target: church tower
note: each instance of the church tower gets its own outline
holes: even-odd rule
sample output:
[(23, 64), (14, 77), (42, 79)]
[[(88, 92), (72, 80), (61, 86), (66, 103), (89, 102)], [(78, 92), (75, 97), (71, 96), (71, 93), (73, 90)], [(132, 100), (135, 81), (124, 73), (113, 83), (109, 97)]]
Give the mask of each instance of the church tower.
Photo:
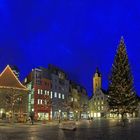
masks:
[(101, 89), (101, 85), (102, 83), (101, 79), (101, 75), (98, 69), (99, 68), (97, 68), (95, 73), (93, 77), (93, 89), (94, 93), (95, 93), (97, 89)]

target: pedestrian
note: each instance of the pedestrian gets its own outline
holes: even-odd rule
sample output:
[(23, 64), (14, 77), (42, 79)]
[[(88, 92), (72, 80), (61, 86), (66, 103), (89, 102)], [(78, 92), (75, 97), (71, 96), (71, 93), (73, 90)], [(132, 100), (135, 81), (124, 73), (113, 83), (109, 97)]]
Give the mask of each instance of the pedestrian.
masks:
[(34, 113), (32, 111), (30, 114), (30, 117), (32, 125), (34, 124)]

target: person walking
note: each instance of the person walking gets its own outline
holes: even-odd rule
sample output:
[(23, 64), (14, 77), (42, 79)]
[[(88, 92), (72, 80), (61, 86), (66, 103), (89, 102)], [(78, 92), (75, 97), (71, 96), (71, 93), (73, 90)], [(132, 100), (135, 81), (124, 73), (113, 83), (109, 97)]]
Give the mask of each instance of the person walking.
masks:
[(31, 112), (30, 115), (30, 117), (32, 125), (34, 124), (34, 112)]

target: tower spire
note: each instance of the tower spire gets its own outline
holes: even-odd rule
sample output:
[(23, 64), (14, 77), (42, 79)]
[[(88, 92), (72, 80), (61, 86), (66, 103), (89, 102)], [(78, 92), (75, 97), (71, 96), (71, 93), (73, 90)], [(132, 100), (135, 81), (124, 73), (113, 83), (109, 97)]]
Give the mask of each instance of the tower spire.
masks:
[(101, 89), (101, 75), (97, 66), (96, 71), (93, 77), (93, 89), (94, 93), (95, 93), (97, 89)]

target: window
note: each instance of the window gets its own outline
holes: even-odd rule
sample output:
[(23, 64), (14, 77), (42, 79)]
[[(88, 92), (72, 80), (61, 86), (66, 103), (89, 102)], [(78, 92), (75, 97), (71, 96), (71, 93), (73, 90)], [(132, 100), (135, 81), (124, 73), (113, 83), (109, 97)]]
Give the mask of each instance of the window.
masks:
[(40, 89), (38, 89), (38, 94), (40, 94)]
[(40, 104), (40, 99), (38, 99), (38, 104)]
[(43, 90), (41, 88), (41, 94), (43, 94)]
[(74, 101), (77, 102), (77, 98), (75, 98)]
[(102, 105), (101, 109), (103, 110), (104, 108)]
[(71, 101), (73, 101), (73, 98), (71, 98)]
[(47, 91), (45, 89), (45, 95), (47, 95)]
[(42, 99), (38, 99), (38, 105), (42, 104), (43, 102), (43, 100)]
[(56, 91), (54, 97), (57, 98), (57, 93)]
[(34, 99), (31, 99), (31, 104), (34, 104)]
[(42, 104), (42, 100), (40, 100), (40, 104)]
[(27, 78), (25, 78), (24, 82), (26, 83), (27, 82)]
[(62, 94), (62, 99), (64, 99), (64, 94)]
[(59, 98), (61, 98), (61, 93), (59, 93)]
[(47, 95), (49, 96), (49, 91), (47, 91)]
[(52, 90), (51, 92), (51, 96), (50, 94), (52, 100)]

